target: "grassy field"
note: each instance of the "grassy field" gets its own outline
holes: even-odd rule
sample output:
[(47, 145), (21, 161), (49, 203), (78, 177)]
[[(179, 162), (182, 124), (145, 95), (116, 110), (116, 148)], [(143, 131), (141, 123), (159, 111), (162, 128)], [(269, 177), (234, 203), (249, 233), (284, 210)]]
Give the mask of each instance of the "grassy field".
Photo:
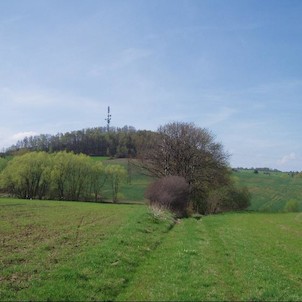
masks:
[[(145, 203), (146, 201), (144, 197), (144, 193), (146, 188), (152, 180), (152, 178), (147, 176), (143, 173), (142, 169), (135, 165), (133, 160), (129, 162), (128, 159), (112, 159), (100, 157), (96, 157), (92, 159), (96, 161), (99, 160), (105, 165), (114, 164), (118, 164), (123, 166), (128, 172), (128, 176), (124, 183), (121, 184), (120, 197), (120, 201), (126, 203), (124, 202), (139, 203)], [(106, 200), (112, 200), (111, 192), (111, 188), (109, 183), (106, 183), (103, 190), (104, 196)]]
[[(298, 203), (300, 213), (302, 210), (302, 177), (291, 177), (288, 173), (276, 172), (272, 172), (268, 175), (260, 171), (257, 175), (251, 170), (240, 170), (237, 172), (233, 172), (233, 177), (240, 186), (246, 186), (251, 193), (251, 205), (248, 210), (263, 212), (283, 212), (285, 209), (288, 201), (293, 201)], [(142, 169), (138, 167), (137, 163), (132, 159), (129, 163), (128, 159), (112, 159), (108, 157), (97, 157), (90, 157), (94, 161), (101, 161), (104, 165), (115, 164), (121, 165), (126, 169), (128, 176), (120, 186), (119, 198), (119, 202), (124, 203), (136, 203), (143, 204), (147, 202), (147, 201), (144, 197), (145, 190), (152, 180), (152, 178), (145, 175)], [(103, 201), (112, 202), (112, 190), (110, 182), (106, 182), (102, 191), (102, 195)], [(0, 171), (1, 169), (1, 162), (0, 164)]]
[(197, 220), (192, 218), (180, 220), (175, 224), (170, 216), (164, 215), (162, 219), (158, 219), (143, 205), (119, 205), (47, 201), (37, 201), (9, 199), (1, 198), (0, 203), (0, 300), (133, 300), (263, 300), (302, 301), (302, 295), (302, 213), (275, 214), (253, 213), (241, 213), (210, 216)]
[(0, 204), (0, 300), (40, 300), (62, 300), (67, 301), (106, 300), (113, 299), (125, 288), (139, 266), (149, 254), (163, 240), (164, 234), (173, 226), (173, 220), (168, 217), (165, 221), (154, 220), (145, 206), (121, 205), (110, 205), (87, 203), (6, 199), (1, 198)]
[(302, 301), (302, 269), (301, 265), (302, 257), (301, 251), (302, 243), (302, 214), (226, 214), (206, 217), (201, 220), (185, 219), (170, 232), (163, 243), (148, 259), (144, 265), (140, 267), (134, 279), (118, 298), (118, 300), (177, 301), (182, 300), (231, 301), (280, 301), (291, 300)]
[[(283, 212), (287, 202), (290, 200), (298, 201), (299, 205), (299, 210), (302, 211), (302, 178), (289, 176), (287, 173), (277, 172), (271, 173), (268, 175), (261, 172), (258, 174), (253, 173), (253, 171), (250, 170), (246, 171), (240, 171), (232, 174), (240, 186), (247, 186), (252, 196), (250, 210), (264, 212)], [(121, 187), (121, 202), (145, 202), (144, 197), (144, 191), (152, 179), (144, 175), (138, 167), (132, 166), (131, 171), (131, 182), (125, 182)], [(101, 160), (105, 164), (120, 164), (124, 166), (127, 171), (128, 167), (128, 159), (113, 159), (95, 157), (94, 160)], [(110, 187), (108, 183), (104, 188), (104, 195), (107, 200), (110, 200), (111, 196)]]
[(277, 172), (279, 173), (271, 173), (268, 175), (261, 172), (258, 174), (253, 173), (253, 171), (241, 171), (234, 174), (238, 181), (242, 185), (247, 186), (252, 195), (251, 205), (250, 210), (269, 212), (282, 212), (286, 204), (289, 200), (294, 200), (298, 202), (300, 207), (300, 211), (302, 211), (302, 177), (292, 177), (285, 173)]

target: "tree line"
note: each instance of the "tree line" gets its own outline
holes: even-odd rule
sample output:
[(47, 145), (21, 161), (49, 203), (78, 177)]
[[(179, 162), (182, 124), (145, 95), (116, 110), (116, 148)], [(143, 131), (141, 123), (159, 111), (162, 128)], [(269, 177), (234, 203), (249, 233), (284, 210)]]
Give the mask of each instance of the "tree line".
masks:
[(2, 171), (0, 175), (0, 186), (3, 191), (7, 192), (15, 197), (26, 199), (44, 199), (96, 201), (103, 200), (102, 190), (106, 182), (110, 184), (113, 202), (116, 202), (118, 198), (119, 187), (121, 183), (126, 177), (127, 173), (123, 166), (114, 164), (105, 166), (100, 162), (96, 162), (86, 155), (82, 154), (78, 155), (64, 151), (50, 154), (43, 151), (37, 152), (36, 151), (27, 153), (23, 155), (15, 157), (7, 162), (5, 166), (2, 166)]
[(25, 151), (42, 151), (51, 153), (55, 152), (64, 151), (73, 152), (77, 154), (81, 153), (92, 156), (107, 156), (121, 158), (130, 157), (135, 157), (137, 153), (137, 146), (142, 144), (145, 138), (153, 134), (151, 131), (141, 130), (137, 131), (133, 126), (126, 126), (119, 128), (111, 127), (109, 133), (106, 127), (101, 127), (91, 128), (63, 133), (57, 133), (56, 135), (44, 134), (26, 137), (7, 149), (5, 154), (19, 154)]
[(23, 198), (45, 198), (71, 200), (98, 200), (103, 185), (106, 179), (110, 181), (113, 194), (113, 201), (117, 200), (119, 185), (126, 171), (118, 166), (105, 168), (101, 163), (95, 164), (84, 154), (136, 158), (133, 162), (140, 165), (146, 173), (158, 180), (146, 191), (146, 197), (150, 200), (151, 204), (168, 208), (180, 216), (193, 212), (208, 214), (233, 210), (242, 210), (248, 207), (250, 203), (250, 195), (247, 189), (238, 187), (232, 178), (232, 173), (228, 162), (229, 156), (221, 144), (215, 141), (215, 137), (209, 130), (197, 127), (190, 123), (174, 122), (159, 127), (156, 132), (148, 131), (137, 131), (132, 127), (114, 128), (107, 132), (106, 128), (96, 128), (49, 136), (42, 135), (23, 139), (11, 148), (10, 152), (36, 151), (14, 157), (2, 172), (2, 186), (15, 196)]

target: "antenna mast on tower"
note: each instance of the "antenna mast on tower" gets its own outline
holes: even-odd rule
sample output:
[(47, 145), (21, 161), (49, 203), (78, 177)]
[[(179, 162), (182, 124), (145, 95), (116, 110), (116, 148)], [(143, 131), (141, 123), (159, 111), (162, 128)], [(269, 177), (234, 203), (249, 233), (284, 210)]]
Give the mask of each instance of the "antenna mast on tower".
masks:
[(110, 106), (108, 106), (108, 109), (107, 118), (104, 120), (107, 121), (107, 132), (109, 132), (110, 128), (111, 115), (110, 112)]

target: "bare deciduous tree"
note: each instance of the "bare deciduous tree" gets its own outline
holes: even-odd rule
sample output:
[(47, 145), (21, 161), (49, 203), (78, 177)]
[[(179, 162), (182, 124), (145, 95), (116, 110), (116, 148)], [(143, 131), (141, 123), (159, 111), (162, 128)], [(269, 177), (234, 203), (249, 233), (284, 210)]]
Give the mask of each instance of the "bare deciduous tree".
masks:
[(159, 127), (157, 134), (151, 137), (147, 147), (139, 150), (138, 154), (143, 165), (150, 174), (157, 177), (162, 177), (170, 175), (175, 175), (183, 177), (189, 185), (190, 189), (190, 197), (194, 204), (196, 210), (202, 211), (202, 202), (210, 191), (222, 185), (226, 185), (229, 181), (228, 162), (228, 155), (223, 149), (222, 145), (214, 141), (214, 136), (206, 129), (200, 128), (190, 123), (175, 122)]

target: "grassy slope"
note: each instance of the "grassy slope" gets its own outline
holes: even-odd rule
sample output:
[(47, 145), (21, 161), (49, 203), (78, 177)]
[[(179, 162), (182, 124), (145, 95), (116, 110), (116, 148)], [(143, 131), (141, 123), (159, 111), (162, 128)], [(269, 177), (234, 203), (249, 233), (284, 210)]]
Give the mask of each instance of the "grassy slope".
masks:
[(122, 294), (118, 296), (118, 300), (146, 300), (151, 301), (208, 300), (220, 301), (227, 300), (245, 301), (264, 300), (268, 301), (287, 300), (302, 301), (302, 256), (301, 252), (302, 242), (302, 218), (301, 214), (228, 214), (207, 217), (201, 220), (187, 219), (176, 225), (168, 235), (165, 241), (139, 269), (134, 279)]
[[(239, 184), (247, 187), (252, 194), (252, 197), (250, 210), (269, 212), (282, 212), (288, 200), (295, 200), (299, 202), (300, 206), (300, 211), (302, 211), (302, 178), (295, 177), (293, 178), (286, 173), (272, 173), (269, 175), (263, 174), (263, 172), (259, 172), (259, 174), (254, 174), (253, 171), (241, 171), (233, 174)], [(141, 170), (133, 166), (132, 171), (131, 183), (124, 183), (121, 187), (121, 201), (131, 201), (140, 202), (144, 201), (144, 193), (145, 189), (152, 180), (151, 178), (143, 175)], [(127, 170), (128, 159), (118, 159), (116, 160), (106, 160), (102, 162), (105, 164), (122, 164)], [(104, 189), (104, 195), (109, 201), (111, 197), (110, 186), (107, 184)], [(95, 158), (95, 160), (104, 160), (101, 158)]]
[[(282, 212), (288, 200), (296, 200), (300, 206), (299, 210), (302, 211), (302, 178), (295, 177), (293, 178), (286, 173), (272, 173), (269, 175), (265, 175), (262, 171), (258, 174), (254, 174), (253, 171), (241, 171), (233, 174), (234, 177), (240, 185), (246, 186), (252, 194), (252, 197), (250, 210), (265, 212)], [(142, 170), (136, 166), (131, 165), (131, 177), (121, 185), (119, 202), (142, 203), (146, 203), (144, 196), (145, 189), (152, 180), (152, 178), (148, 177), (142, 173)], [(128, 170), (128, 159), (111, 159), (107, 157), (92, 157), (92, 161), (102, 161), (103, 165), (114, 164), (119, 164), (123, 166)], [(112, 194), (110, 185), (107, 181), (103, 189), (103, 195), (105, 200), (110, 202), (112, 199)]]
[(288, 200), (295, 200), (299, 202), (300, 206), (300, 211), (302, 211), (302, 178), (294, 177), (289, 176), (287, 173), (271, 173), (270, 175), (266, 175), (262, 173), (256, 174), (251, 171), (241, 171), (234, 174), (236, 175), (240, 184), (247, 186), (252, 195), (251, 205), (250, 209), (258, 211), (275, 212), (279, 212), (283, 210)]
[[(301, 240), (302, 214), (230, 214), (207, 217), (199, 221), (187, 219), (176, 225), (170, 233), (166, 234), (171, 225), (171, 220), (164, 223), (154, 223), (144, 206), (116, 205), (46, 201), (26, 201), (0, 198), (0, 300), (115, 300), (134, 299), (145, 300), (302, 300)], [(292, 178), (284, 173), (269, 175), (241, 172), (235, 174), (240, 184), (247, 185), (252, 193), (252, 209), (264, 211), (281, 211), (289, 198), (302, 202), (302, 179)], [(124, 201), (142, 201), (144, 189), (151, 180), (141, 175), (140, 170), (132, 169), (132, 183), (123, 185)], [(127, 160), (110, 160), (109, 163), (122, 163), (127, 169)]]
[(137, 268), (147, 256), (161, 241), (172, 224), (172, 220), (168, 219), (164, 222), (153, 221), (145, 206), (117, 205), (48, 201), (36, 201), (9, 199), (0, 199), (0, 300), (86, 300), (105, 300), (114, 299), (128, 283)]
[(171, 231), (172, 221), (169, 217), (164, 221), (155, 220), (148, 212), (146, 206), (134, 205), (108, 205), (85, 203), (46, 201), (28, 201), (12, 199), (0, 199), (0, 300), (175, 300), (302, 300), (302, 256), (301, 252), (302, 240), (302, 214), (284, 214), (244, 213), (219, 215), (205, 217), (201, 220), (185, 219), (176, 224)]
[[(99, 157), (94, 157), (93, 159), (102, 161), (104, 165), (113, 164), (117, 164), (121, 165), (128, 171), (129, 176), (125, 182), (121, 184), (120, 195), (120, 202), (132, 202), (141, 203), (145, 202), (144, 195), (145, 190), (148, 185), (152, 180), (152, 178), (147, 176), (143, 174), (142, 170), (137, 166), (133, 165), (133, 161), (130, 162), (130, 171), (129, 168), (129, 163), (127, 159), (111, 159)], [(112, 198), (111, 188), (109, 183), (106, 183), (103, 191), (105, 199), (109, 200), (113, 199)]]

